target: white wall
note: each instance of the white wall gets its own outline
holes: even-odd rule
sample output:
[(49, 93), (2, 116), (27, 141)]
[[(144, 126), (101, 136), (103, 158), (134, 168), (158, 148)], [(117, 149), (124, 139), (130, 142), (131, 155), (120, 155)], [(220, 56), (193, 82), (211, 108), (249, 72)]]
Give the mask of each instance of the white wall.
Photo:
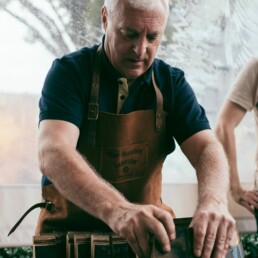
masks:
[(7, 237), (8, 234), (13, 225), (14, 225), (27, 209), (31, 207), (34, 204), (41, 201), (40, 186), (26, 185), (14, 186), (0, 186), (0, 246), (12, 246), (27, 245), (31, 245), (37, 218), (40, 209), (33, 210), (25, 219), (18, 228), (11, 236)]
[[(40, 209), (37, 209), (31, 212), (24, 220), (17, 229), (11, 236), (7, 237), (8, 234), (13, 225), (17, 222), (24, 212), (34, 204), (41, 201), (41, 193), (40, 186), (36, 185), (22, 185), (18, 186), (0, 186), (0, 246), (10, 246), (31, 245), (37, 219)], [(195, 184), (163, 184), (163, 201), (172, 207), (178, 217), (188, 217), (193, 215), (197, 200), (197, 189)], [(237, 220), (238, 226), (240, 232), (249, 232), (255, 230), (255, 221), (252, 215), (246, 210), (233, 202), (230, 197), (229, 207), (232, 214)], [(249, 185), (245, 186), (249, 188)]]

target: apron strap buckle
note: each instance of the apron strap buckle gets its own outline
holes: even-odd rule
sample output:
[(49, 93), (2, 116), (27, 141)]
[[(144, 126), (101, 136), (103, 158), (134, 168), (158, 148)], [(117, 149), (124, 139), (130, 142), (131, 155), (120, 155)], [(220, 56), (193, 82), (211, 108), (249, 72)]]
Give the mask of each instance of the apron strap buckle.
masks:
[(88, 120), (96, 120), (98, 119), (99, 111), (99, 107), (97, 103), (89, 103), (88, 106)]

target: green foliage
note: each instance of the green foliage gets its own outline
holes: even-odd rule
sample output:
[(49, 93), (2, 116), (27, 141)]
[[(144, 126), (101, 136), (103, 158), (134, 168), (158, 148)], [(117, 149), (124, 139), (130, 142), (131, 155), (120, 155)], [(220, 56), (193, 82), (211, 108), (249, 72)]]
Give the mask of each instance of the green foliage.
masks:
[(32, 247), (14, 247), (10, 248), (0, 248), (0, 258), (31, 258), (32, 256)]
[(254, 233), (250, 234), (245, 234), (241, 235), (241, 239), (242, 243), (245, 253), (245, 258), (257, 258), (258, 256), (258, 233)]

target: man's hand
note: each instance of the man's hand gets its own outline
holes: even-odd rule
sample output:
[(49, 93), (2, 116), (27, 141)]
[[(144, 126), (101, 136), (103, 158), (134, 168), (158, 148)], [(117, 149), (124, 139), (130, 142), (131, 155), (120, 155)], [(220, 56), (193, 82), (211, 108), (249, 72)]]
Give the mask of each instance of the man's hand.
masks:
[(248, 210), (253, 214), (254, 214), (254, 208), (258, 209), (258, 191), (252, 190), (250, 190), (248, 191), (241, 188), (236, 191), (233, 191), (232, 189), (231, 193), (233, 198), (236, 202), (244, 207)]
[(194, 252), (197, 257), (208, 258), (213, 254), (212, 257), (217, 258), (225, 257), (230, 242), (232, 238), (236, 228), (236, 224), (234, 219), (229, 213), (227, 207), (224, 205), (215, 205), (211, 203), (205, 206), (199, 206), (193, 218), (191, 225), (194, 231)]
[(193, 135), (181, 144), (181, 148), (196, 171), (198, 186), (198, 205), (191, 224), (194, 231), (194, 252), (197, 257), (207, 258), (211, 257), (218, 258), (225, 257), (229, 244), (235, 231), (235, 221), (228, 211), (227, 204), (227, 198), (229, 187), (229, 168), (226, 156), (222, 146), (218, 141), (212, 132), (208, 130), (204, 130)]
[(164, 252), (170, 252), (170, 243), (175, 237), (175, 228), (172, 215), (168, 212), (152, 205), (138, 205), (130, 204), (125, 207), (118, 207), (110, 217), (110, 219), (108, 222), (109, 226), (117, 233), (128, 241), (132, 249), (138, 257), (150, 257), (150, 242), (152, 238), (156, 239), (160, 244), (161, 247)]

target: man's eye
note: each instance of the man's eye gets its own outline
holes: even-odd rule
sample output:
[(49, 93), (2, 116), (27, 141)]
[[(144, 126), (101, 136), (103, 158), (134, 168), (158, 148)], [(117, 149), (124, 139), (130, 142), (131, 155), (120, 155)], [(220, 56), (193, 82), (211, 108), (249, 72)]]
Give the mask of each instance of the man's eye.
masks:
[(138, 36), (134, 33), (124, 33), (124, 37), (128, 39), (133, 39), (137, 37)]
[(147, 36), (149, 42), (155, 42), (153, 41), (157, 40), (158, 36), (154, 35), (156, 36), (148, 35), (150, 36)]

